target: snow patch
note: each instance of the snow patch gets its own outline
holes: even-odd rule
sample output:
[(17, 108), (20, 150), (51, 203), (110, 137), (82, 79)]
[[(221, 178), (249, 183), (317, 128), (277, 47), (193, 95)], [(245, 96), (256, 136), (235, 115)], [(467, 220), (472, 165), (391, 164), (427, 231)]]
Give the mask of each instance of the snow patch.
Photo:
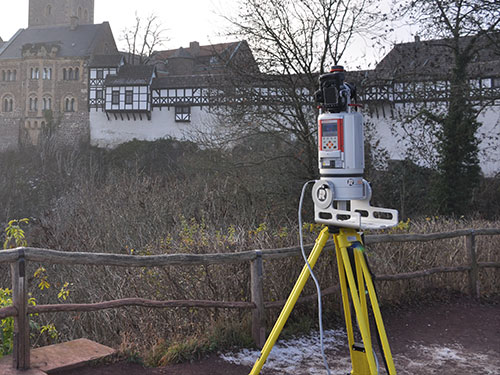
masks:
[[(314, 332), (306, 336), (287, 340), (281, 340), (276, 343), (269, 356), (264, 367), (265, 371), (271, 371), (276, 375), (302, 374), (315, 375), (324, 375), (326, 372), (322, 360), (319, 332)], [(350, 359), (349, 361), (345, 330), (327, 330), (324, 337), (325, 347), (329, 365), (332, 371), (332, 375), (344, 375), (351, 370)], [(260, 351), (245, 349), (236, 352), (221, 354), (220, 357), (225, 361), (239, 365), (243, 365), (252, 367), (260, 355)]]
[(435, 373), (430, 371), (444, 371), (451, 368), (454, 374), (464, 375), (468, 374), (479, 373), (485, 375), (496, 375), (500, 374), (500, 360), (496, 353), (481, 353), (471, 352), (465, 349), (459, 343), (447, 346), (440, 346), (434, 345), (430, 346), (418, 345), (414, 345), (410, 348), (415, 352), (411, 359), (407, 356), (400, 355), (395, 358), (397, 368), (402, 370), (397, 372), (403, 375), (416, 374)]
[[(399, 375), (418, 375), (441, 374), (468, 375), (472, 374), (493, 375), (500, 375), (500, 358), (496, 352), (473, 352), (458, 344), (426, 346), (415, 342), (406, 347), (405, 354), (396, 354), (394, 358), (395, 366)], [(262, 374), (283, 375), (325, 375), (326, 371), (323, 365), (320, 346), (319, 333), (315, 332), (304, 337), (278, 341), (274, 347), (264, 366)], [(345, 331), (341, 330), (330, 330), (325, 332), (325, 345), (328, 362), (332, 375), (345, 375), (351, 372), (351, 367)], [(221, 354), (221, 358), (228, 362), (252, 367), (260, 355), (260, 351), (244, 349), (236, 352)], [(382, 369), (380, 373), (386, 373)]]

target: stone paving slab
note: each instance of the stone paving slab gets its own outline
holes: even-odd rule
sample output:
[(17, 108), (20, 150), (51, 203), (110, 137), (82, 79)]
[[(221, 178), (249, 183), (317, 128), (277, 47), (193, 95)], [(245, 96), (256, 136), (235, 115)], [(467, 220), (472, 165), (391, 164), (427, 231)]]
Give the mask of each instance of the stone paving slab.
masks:
[(79, 339), (74, 341), (37, 348), (31, 351), (31, 370), (22, 372), (12, 369), (12, 356), (3, 357), (0, 361), (0, 375), (45, 375), (50, 372), (70, 369), (79, 367), (87, 364), (90, 362), (104, 358), (115, 354), (115, 350), (87, 339)]

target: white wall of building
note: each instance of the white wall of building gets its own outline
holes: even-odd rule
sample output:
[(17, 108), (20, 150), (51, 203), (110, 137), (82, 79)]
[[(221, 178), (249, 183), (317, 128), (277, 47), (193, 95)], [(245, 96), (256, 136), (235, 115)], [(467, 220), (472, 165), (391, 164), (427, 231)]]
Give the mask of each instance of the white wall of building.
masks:
[(139, 140), (150, 141), (171, 137), (182, 140), (191, 140), (196, 132), (204, 129), (213, 120), (213, 115), (209, 112), (207, 107), (191, 107), (191, 122), (175, 122), (175, 107), (163, 107), (162, 109), (154, 108), (151, 113), (151, 119), (150, 121), (144, 113), (141, 120), (138, 113), (135, 121), (130, 113), (128, 120), (126, 114), (116, 113), (117, 119), (113, 113), (109, 113), (109, 120), (105, 112), (92, 110), (90, 113), (90, 123), (91, 145), (105, 148), (114, 148), (121, 144), (135, 139)]
[[(408, 151), (408, 136), (403, 129), (397, 115), (391, 118), (391, 107), (388, 105), (383, 108), (378, 106), (378, 115), (374, 112), (370, 114), (364, 113), (365, 121), (370, 121), (374, 124), (375, 136), (375, 140), (381, 141), (379, 146), (388, 152), (391, 159), (400, 160), (405, 159)], [(483, 173), (487, 176), (492, 176), (500, 172), (500, 142), (498, 138), (500, 134), (500, 106), (493, 106), (484, 110), (477, 119), (483, 124), (479, 130), (478, 135), (482, 141), (480, 144), (480, 163)], [(424, 156), (428, 150), (423, 149)], [(426, 141), (423, 141), (424, 146)]]

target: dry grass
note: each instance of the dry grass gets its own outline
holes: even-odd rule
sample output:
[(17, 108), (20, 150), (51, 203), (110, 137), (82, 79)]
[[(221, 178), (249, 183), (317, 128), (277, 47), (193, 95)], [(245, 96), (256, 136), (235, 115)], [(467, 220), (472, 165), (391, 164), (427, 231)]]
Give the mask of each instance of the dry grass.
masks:
[[(199, 166), (193, 171), (183, 169), (174, 173), (145, 173), (133, 163), (102, 173), (103, 167), (94, 161), (71, 168), (71, 187), (51, 202), (51, 208), (34, 220), (28, 236), (30, 245), (63, 250), (148, 255), (155, 254), (236, 252), (253, 249), (265, 249), (298, 245), (298, 235), (295, 214), (299, 186), (285, 179), (271, 180), (272, 168), (263, 172), (267, 177), (241, 169), (230, 169), (224, 173), (204, 166), (205, 159), (187, 159), (183, 162)], [(94, 313), (53, 314), (37, 318), (55, 324), (60, 334), (59, 340), (88, 337), (108, 345), (119, 346), (127, 353), (153, 353), (147, 358), (153, 363), (182, 357), (182, 342), (186, 342), (185, 349), (194, 353), (232, 345), (249, 345), (250, 312), (224, 309), (167, 309), (125, 308)], [(39, 291), (36, 278), (30, 280), (32, 292), (39, 303), (65, 303), (56, 296), (65, 282), (70, 282), (68, 302), (86, 303), (130, 297), (141, 297), (161, 300), (194, 299), (229, 301), (249, 301), (249, 264), (140, 269), (122, 269), (110, 267), (97, 267), (44, 265), (51, 289)], [(369, 259), (376, 274), (404, 273), (436, 267), (467, 264), (467, 256), (463, 238), (423, 243), (379, 244), (369, 247)], [(436, 294), (436, 290), (467, 292), (467, 274), (461, 273), (432, 276), (416, 280), (379, 283), (378, 287), (382, 302), (387, 304)], [(300, 257), (265, 262), (265, 301), (279, 301), (287, 297), (303, 265)], [(442, 232), (463, 228), (500, 227), (500, 222), (453, 220), (439, 218), (422, 218), (394, 231), (418, 233)], [(500, 236), (494, 237), (477, 237), (478, 261), (500, 261)], [(323, 289), (337, 284), (338, 279), (334, 255), (324, 254), (316, 267)], [(481, 290), (483, 296), (498, 295), (500, 291), (500, 269), (481, 271)], [(296, 307), (290, 323), (303, 328), (315, 320), (316, 304), (307, 304)], [(339, 295), (325, 298), (326, 314), (331, 318), (340, 313)], [(10, 286), (8, 268), (0, 267), (0, 286)], [(319, 232), (317, 226), (306, 233), (306, 242), (313, 242)], [(268, 310), (268, 325), (275, 320), (279, 310)], [(309, 281), (303, 294), (314, 294), (314, 286)], [(32, 275), (39, 265), (31, 264), (28, 272)], [(273, 168), (278, 171), (283, 167), (280, 160)], [(48, 343), (45, 338), (36, 344)]]

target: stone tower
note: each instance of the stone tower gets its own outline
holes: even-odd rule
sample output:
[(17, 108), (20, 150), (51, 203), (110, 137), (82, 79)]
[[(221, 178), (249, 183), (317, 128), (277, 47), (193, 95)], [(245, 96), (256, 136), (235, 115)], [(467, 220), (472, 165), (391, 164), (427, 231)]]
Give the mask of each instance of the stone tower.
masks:
[(69, 25), (75, 22), (79, 24), (94, 24), (94, 0), (29, 0), (29, 27), (41, 26)]

